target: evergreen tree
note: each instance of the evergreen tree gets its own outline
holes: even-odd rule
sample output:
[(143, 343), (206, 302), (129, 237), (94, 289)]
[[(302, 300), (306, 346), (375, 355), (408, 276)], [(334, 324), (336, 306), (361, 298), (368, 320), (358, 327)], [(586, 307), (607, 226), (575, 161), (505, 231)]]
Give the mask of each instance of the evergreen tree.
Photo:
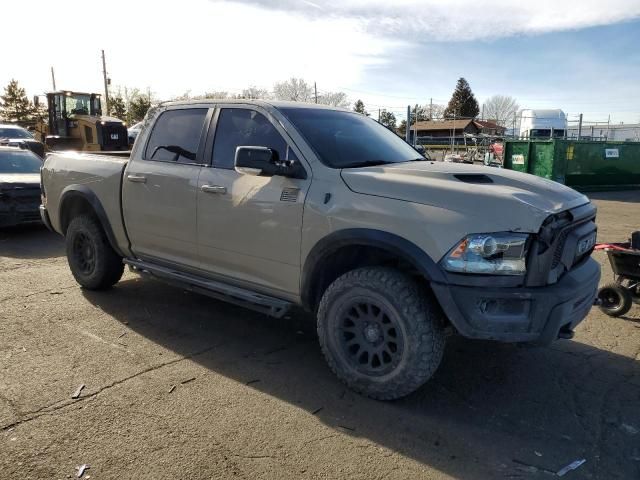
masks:
[(395, 130), (397, 121), (395, 115), (391, 112), (390, 112), (385, 109), (383, 109), (380, 113), (380, 123), (390, 129)]
[(10, 121), (24, 121), (30, 119), (34, 112), (34, 108), (27, 96), (24, 88), (20, 87), (17, 81), (12, 79), (6, 87), (4, 95), (0, 96), (0, 117)]
[(110, 96), (109, 103), (109, 115), (122, 120), (127, 118), (127, 111), (125, 102), (120, 92), (116, 94)]
[(358, 99), (355, 103), (354, 105), (354, 109), (353, 110), (358, 113), (368, 116), (371, 115), (366, 111), (365, 106), (362, 100)]
[(144, 118), (147, 112), (151, 107), (151, 103), (150, 99), (148, 95), (137, 95), (130, 101), (129, 108), (129, 115), (131, 123), (135, 122), (140, 121)]
[(445, 118), (475, 118), (479, 113), (479, 105), (467, 81), (461, 77), (457, 82), (456, 87), (444, 113)]

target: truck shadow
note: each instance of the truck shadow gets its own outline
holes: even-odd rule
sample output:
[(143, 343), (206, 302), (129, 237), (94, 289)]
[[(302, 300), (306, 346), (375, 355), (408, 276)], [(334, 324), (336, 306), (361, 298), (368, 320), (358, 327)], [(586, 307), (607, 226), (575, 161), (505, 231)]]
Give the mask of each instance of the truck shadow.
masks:
[(25, 226), (19, 226), (0, 228), (0, 256), (27, 259), (40, 259), (63, 256), (65, 254), (64, 241), (63, 237), (53, 233), (47, 229), (44, 225), (27, 225)]
[(327, 368), (318, 346), (313, 318), (301, 312), (279, 320), (174, 288), (152, 280), (128, 277), (109, 292), (83, 292), (87, 299), (140, 335), (194, 361), (212, 371), (303, 409), (337, 431), (373, 442), (457, 478), (471, 480), (505, 477), (543, 478), (579, 458), (589, 459), (576, 478), (636, 478), (640, 464), (630, 459), (640, 455), (623, 423), (640, 429), (640, 367), (634, 359), (575, 341), (555, 343), (550, 349), (474, 341), (453, 337), (449, 340), (443, 364), (433, 379), (416, 393), (396, 402), (378, 402), (360, 396), (345, 388)]

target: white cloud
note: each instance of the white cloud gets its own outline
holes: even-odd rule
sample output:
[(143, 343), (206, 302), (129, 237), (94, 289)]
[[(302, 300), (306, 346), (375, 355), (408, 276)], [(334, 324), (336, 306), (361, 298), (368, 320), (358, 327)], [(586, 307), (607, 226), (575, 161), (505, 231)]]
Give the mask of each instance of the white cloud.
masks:
[(351, 0), (314, 0), (314, 8), (306, 0), (234, 0), (240, 3), (255, 5), (270, 9), (297, 13), (312, 18), (325, 17), (348, 18), (358, 20), (372, 33), (409, 38), (421, 37), (425, 40), (437, 40), (456, 41), (504, 37), (523, 34), (534, 34), (612, 24), (640, 16), (640, 2), (636, 0), (547, 0), (525, 1), (501, 0)]
[[(366, 67), (384, 63), (387, 53), (403, 43), (389, 38), (379, 38), (365, 31), (364, 26), (355, 18), (314, 18), (297, 16), (283, 11), (261, 9), (251, 5), (203, 0), (166, 2), (111, 0), (107, 7), (82, 0), (23, 0), (13, 7), (13, 18), (29, 18), (29, 35), (25, 35), (20, 22), (4, 22), (2, 38), (21, 38), (21, 45), (16, 49), (26, 55), (9, 55), (0, 64), (0, 87), (14, 77), (27, 87), (28, 93), (40, 93), (51, 88), (49, 66), (55, 66), (58, 88), (102, 91), (100, 50), (105, 48), (109, 73), (114, 85), (125, 85), (150, 89), (164, 98), (190, 91), (194, 94), (210, 90), (238, 91), (250, 85), (270, 88), (274, 82), (295, 76), (318, 82), (319, 88), (329, 89), (358, 82)], [(310, 0), (304, 4), (309, 8), (317, 9)]]

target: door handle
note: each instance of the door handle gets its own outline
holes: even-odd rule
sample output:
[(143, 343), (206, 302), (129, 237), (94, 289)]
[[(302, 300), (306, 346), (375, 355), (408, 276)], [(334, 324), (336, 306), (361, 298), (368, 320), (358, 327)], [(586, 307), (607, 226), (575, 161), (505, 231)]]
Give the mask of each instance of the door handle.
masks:
[(201, 191), (207, 193), (222, 194), (226, 194), (227, 190), (226, 187), (222, 186), (214, 185), (202, 185), (201, 187)]
[(142, 175), (128, 174), (127, 176), (127, 180), (134, 183), (146, 183), (147, 179), (147, 177)]

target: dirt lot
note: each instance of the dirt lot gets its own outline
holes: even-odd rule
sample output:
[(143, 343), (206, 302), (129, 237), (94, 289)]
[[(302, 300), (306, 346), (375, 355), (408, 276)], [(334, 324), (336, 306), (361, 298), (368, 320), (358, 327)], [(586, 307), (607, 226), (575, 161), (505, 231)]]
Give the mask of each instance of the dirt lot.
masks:
[[(625, 319), (610, 319), (594, 309), (572, 341), (559, 341), (547, 349), (450, 338), (441, 370), (429, 384), (405, 400), (387, 403), (368, 400), (346, 390), (329, 371), (319, 353), (312, 320), (301, 314), (287, 320), (275, 320), (128, 273), (113, 290), (99, 294), (78, 289), (65, 263), (62, 239), (39, 227), (0, 231), (0, 478), (41, 479), (75, 477), (75, 466), (89, 464), (85, 478), (386, 478), (482, 479), (505, 478), (550, 478), (555, 471), (579, 458), (587, 462), (564, 478), (607, 479), (640, 479), (640, 307), (635, 307)], [(592, 195), (599, 207), (599, 241), (625, 240), (631, 230), (640, 228), (640, 191)], [(73, 400), (70, 395), (84, 383), (80, 398)], [(604, 266), (603, 281), (611, 281), (609, 266)]]

